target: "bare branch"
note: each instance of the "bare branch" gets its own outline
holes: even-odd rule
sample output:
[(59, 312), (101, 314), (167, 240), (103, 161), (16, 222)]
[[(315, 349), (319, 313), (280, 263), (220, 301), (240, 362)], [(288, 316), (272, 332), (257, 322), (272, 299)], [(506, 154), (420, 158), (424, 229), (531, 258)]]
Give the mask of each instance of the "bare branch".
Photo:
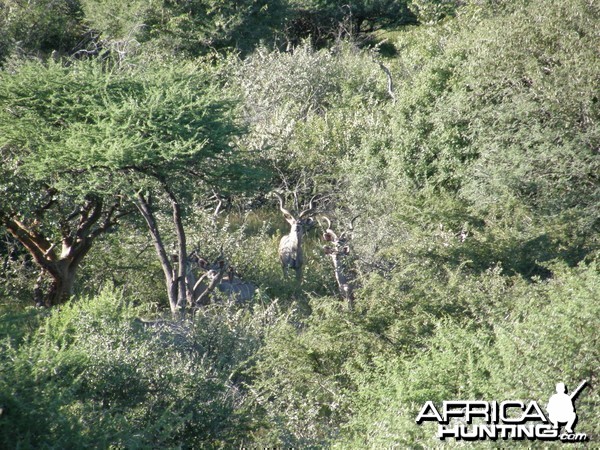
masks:
[(81, 214), (81, 219), (77, 229), (76, 236), (77, 239), (82, 239), (87, 236), (91, 228), (100, 218), (102, 214), (103, 202), (101, 198), (94, 196), (90, 196), (89, 200), (83, 208)]
[(396, 98), (394, 92), (393, 82), (392, 75), (390, 71), (382, 62), (378, 62), (379, 66), (385, 73), (387, 77), (387, 90), (390, 97), (393, 100), (394, 104), (396, 102)]

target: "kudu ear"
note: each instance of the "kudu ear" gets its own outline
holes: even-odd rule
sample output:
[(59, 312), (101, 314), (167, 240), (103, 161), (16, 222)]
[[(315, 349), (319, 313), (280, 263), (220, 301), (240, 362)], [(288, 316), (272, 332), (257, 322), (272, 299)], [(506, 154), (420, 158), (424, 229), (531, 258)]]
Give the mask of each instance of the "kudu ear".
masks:
[(345, 246), (341, 249), (341, 253), (344, 255), (348, 255), (350, 253), (350, 249), (349, 246)]
[(209, 264), (208, 261), (202, 258), (198, 258), (197, 261), (198, 264), (200, 268), (204, 269), (208, 269)]
[(333, 253), (333, 249), (331, 247), (327, 246), (323, 246), (323, 250), (326, 255), (331, 255)]

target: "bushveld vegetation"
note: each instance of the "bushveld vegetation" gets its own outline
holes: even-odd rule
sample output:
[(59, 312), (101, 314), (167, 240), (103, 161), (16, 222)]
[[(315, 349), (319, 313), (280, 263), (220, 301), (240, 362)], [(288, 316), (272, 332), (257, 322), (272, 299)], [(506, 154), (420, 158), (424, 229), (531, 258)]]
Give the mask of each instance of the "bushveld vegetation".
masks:
[[(584, 379), (591, 385), (577, 398), (578, 432), (600, 437), (598, 382), (600, 363), (600, 56), (600, 10), (592, 0), (349, 1), (344, 6), (324, 0), (220, 1), (6, 0), (0, 6), (0, 448), (428, 448), (441, 444), (430, 424), (417, 425), (414, 419), (424, 402), (464, 399), (546, 401), (560, 380), (572, 388)], [(531, 442), (486, 442), (479, 446), (530, 446)], [(302, 249), (302, 279), (295, 274), (298, 244)], [(284, 277), (280, 257), (291, 269)]]

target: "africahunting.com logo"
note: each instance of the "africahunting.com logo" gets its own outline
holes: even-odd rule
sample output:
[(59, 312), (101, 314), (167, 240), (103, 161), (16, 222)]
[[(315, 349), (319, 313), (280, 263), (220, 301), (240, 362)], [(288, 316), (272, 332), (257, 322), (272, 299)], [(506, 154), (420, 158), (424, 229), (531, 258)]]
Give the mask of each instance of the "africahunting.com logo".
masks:
[[(546, 415), (535, 400), (527, 403), (511, 400), (502, 402), (492, 401), (444, 401), (439, 410), (432, 401), (426, 401), (415, 420), (418, 425), (428, 421), (438, 422), (437, 437), (442, 440), (451, 439), (470, 441), (491, 439), (536, 440), (558, 440), (568, 442), (590, 440), (586, 433), (575, 433), (574, 428), (577, 422), (577, 416), (574, 404), (575, 399), (587, 384), (585, 380), (569, 395), (564, 384), (559, 382), (556, 386), (556, 393), (551, 396), (546, 407)], [(561, 434), (561, 423), (564, 427)]]

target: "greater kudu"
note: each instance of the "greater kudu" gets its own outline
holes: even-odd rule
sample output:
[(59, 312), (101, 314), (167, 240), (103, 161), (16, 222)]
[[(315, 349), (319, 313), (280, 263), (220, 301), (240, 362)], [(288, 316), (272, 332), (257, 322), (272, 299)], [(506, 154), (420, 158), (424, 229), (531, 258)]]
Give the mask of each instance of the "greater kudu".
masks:
[(355, 280), (354, 274), (346, 257), (350, 254), (350, 250), (349, 243), (352, 237), (354, 223), (358, 216), (353, 218), (347, 230), (343, 231), (339, 236), (332, 230), (330, 219), (325, 216), (321, 216), (327, 221), (327, 228), (323, 234), (323, 240), (331, 244), (323, 247), (325, 254), (329, 256), (333, 264), (335, 276), (340, 296), (347, 301), (349, 309), (353, 309), (354, 305), (354, 294)]
[(212, 264), (204, 259), (197, 256), (197, 254), (191, 254), (190, 259), (203, 273), (200, 278), (196, 280), (192, 273), (188, 279), (188, 284), (193, 286), (189, 289), (193, 297), (192, 304), (207, 304), (210, 300), (211, 294), (215, 289), (224, 294), (231, 300), (241, 303), (246, 302), (252, 299), (257, 288), (253, 283), (244, 281), (235, 275), (235, 270), (230, 266), (226, 264), (222, 258), (218, 258)]
[(291, 228), (289, 233), (281, 238), (279, 249), (279, 256), (283, 271), (284, 277), (288, 277), (288, 269), (290, 268), (294, 270), (296, 274), (296, 279), (299, 284), (302, 280), (302, 271), (304, 261), (302, 247), (302, 239), (305, 232), (314, 222), (313, 218), (308, 215), (314, 211), (313, 202), (316, 196), (311, 197), (308, 208), (303, 210), (295, 217), (289, 210), (284, 207), (284, 200), (278, 193), (274, 193), (279, 201), (280, 209)]

